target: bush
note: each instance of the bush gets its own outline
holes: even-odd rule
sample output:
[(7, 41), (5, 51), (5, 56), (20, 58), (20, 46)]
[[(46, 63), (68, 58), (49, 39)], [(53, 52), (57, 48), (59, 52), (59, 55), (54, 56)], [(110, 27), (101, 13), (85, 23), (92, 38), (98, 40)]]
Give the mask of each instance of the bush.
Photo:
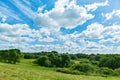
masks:
[(93, 65), (97, 65), (98, 67), (99, 63), (98, 61), (91, 61), (92, 66)]
[(71, 63), (71, 59), (69, 55), (67, 54), (63, 54), (61, 55), (62, 61), (61, 65), (62, 63), (62, 67), (70, 67)]
[(71, 67), (75, 70), (77, 70), (83, 72), (91, 72), (95, 70), (95, 68), (90, 64), (76, 64)]
[(1, 50), (0, 53), (0, 61), (3, 62), (17, 64), (15, 63), (20, 62), (20, 60), (23, 56), (23, 54), (19, 51), (21, 50), (15, 49), (12, 49), (8, 50)]
[(107, 56), (109, 57), (105, 57), (101, 58), (99, 65), (101, 67), (107, 67), (113, 69), (119, 68), (120, 66), (120, 57), (118, 56)]
[(54, 53), (50, 54), (49, 53), (48, 57), (51, 62), (51, 66), (54, 67), (62, 67), (62, 63), (61, 65), (62, 60), (61, 56), (57, 54), (52, 54)]
[(89, 63), (91, 62), (87, 59), (80, 59), (80, 64), (85, 63)]
[(24, 56), (25, 59), (34, 59), (35, 57), (36, 56), (32, 53), (25, 53)]
[(113, 75), (116, 76), (120, 76), (120, 68), (116, 68), (118, 69), (115, 69)]
[(48, 58), (47, 56), (41, 56), (35, 61), (38, 65), (42, 66), (49, 67), (51, 66), (51, 62)]
[(109, 68), (105, 67), (100, 68), (97, 72), (97, 73), (104, 75), (112, 75), (113, 74), (113, 70)]
[(75, 74), (77, 75), (84, 74), (79, 72), (80, 71), (74, 70), (63, 68), (59, 68), (55, 70), (58, 72), (60, 72), (70, 74)]

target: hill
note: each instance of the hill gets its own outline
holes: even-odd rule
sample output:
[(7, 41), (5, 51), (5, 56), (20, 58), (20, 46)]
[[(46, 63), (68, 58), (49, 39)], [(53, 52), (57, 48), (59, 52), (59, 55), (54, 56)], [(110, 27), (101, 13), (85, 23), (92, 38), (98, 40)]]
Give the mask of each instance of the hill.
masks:
[(66, 74), (62, 73), (56, 72), (54, 68), (50, 68), (42, 67), (36, 65), (32, 63), (34, 59), (24, 59), (20, 62), (22, 63), (16, 64), (10, 64), (4, 63), (0, 63), (0, 80), (119, 80), (120, 78), (120, 77), (103, 77), (93, 76), (77, 75)]

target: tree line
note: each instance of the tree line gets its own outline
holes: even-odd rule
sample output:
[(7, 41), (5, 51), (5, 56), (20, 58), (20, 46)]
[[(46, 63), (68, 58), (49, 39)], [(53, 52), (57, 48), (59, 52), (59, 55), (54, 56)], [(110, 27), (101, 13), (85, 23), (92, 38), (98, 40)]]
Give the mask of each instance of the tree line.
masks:
[(29, 59), (36, 59), (35, 62), (37, 64), (41, 66), (50, 67), (58, 67), (57, 71), (60, 72), (62, 72), (72, 74), (80, 74), (91, 75), (91, 73), (94, 75), (103, 75), (105, 76), (110, 75), (114, 76), (112, 75), (119, 75), (120, 77), (120, 54), (89, 54), (81, 53), (73, 54), (63, 53), (59, 53), (55, 51), (50, 51), (52, 52), (46, 52), (30, 53), (24, 53), (24, 58)]

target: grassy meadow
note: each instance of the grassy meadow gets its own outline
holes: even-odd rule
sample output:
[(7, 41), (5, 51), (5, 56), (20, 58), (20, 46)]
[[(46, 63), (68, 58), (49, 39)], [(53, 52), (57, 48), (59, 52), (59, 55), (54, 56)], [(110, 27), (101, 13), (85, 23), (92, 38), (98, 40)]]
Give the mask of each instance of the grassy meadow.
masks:
[(4, 63), (0, 63), (0, 80), (119, 80), (120, 78), (120, 77), (110, 77), (112, 76), (108, 77), (92, 76), (78, 75), (64, 74), (65, 73), (56, 72), (54, 68), (51, 68), (41, 67), (32, 63), (33, 61), (33, 59), (25, 59), (20, 62), (22, 63), (16, 64), (10, 64)]

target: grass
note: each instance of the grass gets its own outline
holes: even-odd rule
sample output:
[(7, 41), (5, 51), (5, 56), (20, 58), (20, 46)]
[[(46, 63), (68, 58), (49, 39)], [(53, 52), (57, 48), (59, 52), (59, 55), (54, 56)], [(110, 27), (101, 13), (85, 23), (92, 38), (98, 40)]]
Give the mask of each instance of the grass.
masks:
[(20, 62), (22, 63), (16, 64), (10, 64), (4, 63), (0, 63), (0, 80), (119, 80), (120, 78), (120, 77), (106, 77), (92, 76), (76, 75), (66, 74), (58, 72), (56, 72), (54, 68), (51, 68), (41, 67), (32, 63), (34, 61), (31, 59), (25, 60), (25, 59)]

